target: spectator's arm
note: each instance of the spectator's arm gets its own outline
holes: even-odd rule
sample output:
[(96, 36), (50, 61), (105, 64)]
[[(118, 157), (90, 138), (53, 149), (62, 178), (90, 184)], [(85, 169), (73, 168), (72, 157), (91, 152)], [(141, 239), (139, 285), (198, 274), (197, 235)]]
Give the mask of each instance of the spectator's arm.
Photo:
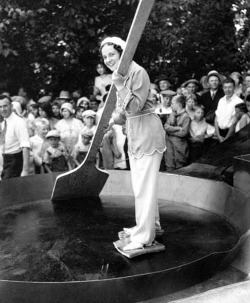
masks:
[(24, 146), (22, 150), (23, 158), (23, 167), (22, 171), (21, 176), (27, 176), (29, 173), (29, 166), (30, 152), (29, 148), (25, 147)]
[(247, 124), (247, 119), (246, 115), (243, 115), (242, 118), (241, 118), (239, 123), (240, 129), (244, 128), (248, 123)]
[(181, 138), (187, 137), (187, 136), (189, 133), (190, 119), (187, 115), (183, 120), (183, 124), (181, 128), (179, 125), (179, 129), (177, 132), (176, 131), (174, 135)]
[(218, 139), (218, 140), (220, 143), (223, 142), (224, 138), (220, 135), (218, 123), (217, 118), (216, 116), (214, 121), (215, 125), (214, 123), (215, 129), (215, 133)]

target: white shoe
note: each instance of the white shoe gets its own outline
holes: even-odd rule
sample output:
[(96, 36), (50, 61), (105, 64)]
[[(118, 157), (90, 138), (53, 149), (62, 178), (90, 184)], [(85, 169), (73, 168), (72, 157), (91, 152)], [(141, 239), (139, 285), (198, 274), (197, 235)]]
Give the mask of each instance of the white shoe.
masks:
[(123, 250), (126, 251), (141, 249), (143, 249), (144, 245), (143, 247), (143, 244), (135, 242), (130, 242), (128, 245), (124, 246)]

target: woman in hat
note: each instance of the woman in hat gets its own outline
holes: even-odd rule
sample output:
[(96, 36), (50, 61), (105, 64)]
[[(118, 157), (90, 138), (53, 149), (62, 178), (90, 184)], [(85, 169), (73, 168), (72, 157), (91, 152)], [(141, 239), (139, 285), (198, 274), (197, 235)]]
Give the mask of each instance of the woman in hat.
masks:
[(165, 150), (165, 133), (160, 119), (154, 112), (154, 106), (152, 102), (148, 97), (150, 88), (150, 80), (146, 70), (133, 61), (130, 65), (127, 75), (123, 77), (117, 71), (121, 55), (125, 47), (125, 41), (118, 37), (108, 37), (102, 41), (100, 51), (105, 64), (112, 72), (112, 81), (117, 90), (117, 98), (116, 109), (110, 122), (110, 127), (114, 124), (124, 124), (126, 121), (126, 128), (128, 139), (128, 145), (132, 184), (135, 197), (136, 227), (126, 228), (119, 234), (120, 238), (127, 238), (128, 243), (122, 250), (127, 251), (141, 249), (145, 246), (151, 246), (155, 239), (157, 229), (162, 231), (159, 220), (157, 193), (158, 174), (163, 153)]
[(77, 143), (80, 132), (83, 127), (83, 126), (82, 122), (74, 117), (74, 111), (73, 107), (70, 103), (66, 102), (61, 107), (60, 111), (63, 118), (56, 123), (55, 127), (57, 131), (58, 129), (61, 138), (62, 144), (63, 142), (69, 154), (70, 156), (71, 154), (75, 144)]

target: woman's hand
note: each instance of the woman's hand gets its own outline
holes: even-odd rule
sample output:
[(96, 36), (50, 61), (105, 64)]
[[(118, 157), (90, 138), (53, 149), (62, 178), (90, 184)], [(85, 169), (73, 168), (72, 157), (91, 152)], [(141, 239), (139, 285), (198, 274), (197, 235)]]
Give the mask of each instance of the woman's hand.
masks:
[(118, 91), (122, 89), (124, 86), (125, 77), (124, 77), (121, 75), (115, 70), (112, 74), (112, 80)]

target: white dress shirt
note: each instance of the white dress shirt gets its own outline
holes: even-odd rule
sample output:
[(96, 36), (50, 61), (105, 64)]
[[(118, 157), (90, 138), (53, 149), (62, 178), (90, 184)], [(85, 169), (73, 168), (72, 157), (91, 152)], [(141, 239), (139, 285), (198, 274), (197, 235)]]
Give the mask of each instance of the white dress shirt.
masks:
[(222, 97), (219, 101), (217, 109), (215, 113), (217, 118), (218, 125), (220, 129), (227, 129), (233, 124), (235, 112), (235, 105), (240, 104), (238, 103), (243, 103), (243, 100), (238, 97), (238, 96), (234, 94), (231, 98), (227, 99), (226, 100), (226, 96)]
[[(22, 118), (18, 116), (13, 112), (5, 119), (7, 123), (7, 128), (5, 136), (4, 151), (5, 154), (14, 154), (19, 152), (25, 147), (30, 148), (29, 136), (26, 121)], [(2, 129), (4, 126), (4, 120), (2, 123)]]

